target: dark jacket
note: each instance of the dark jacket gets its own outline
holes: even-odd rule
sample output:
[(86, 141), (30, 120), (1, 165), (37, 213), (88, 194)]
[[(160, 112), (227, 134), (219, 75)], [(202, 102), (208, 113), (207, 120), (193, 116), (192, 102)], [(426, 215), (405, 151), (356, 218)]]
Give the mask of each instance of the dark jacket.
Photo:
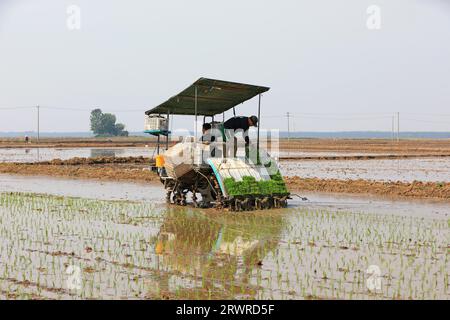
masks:
[(241, 117), (235, 117), (231, 118), (224, 122), (224, 129), (227, 130), (242, 130), (245, 141), (248, 146), (249, 142), (248, 132), (249, 126), (249, 118), (244, 116), (239, 116)]
[(241, 117), (235, 117), (231, 118), (224, 122), (224, 128), (227, 129), (239, 130), (240, 129), (244, 131), (244, 132), (248, 130), (249, 128), (248, 119), (250, 118), (243, 116), (239, 116)]

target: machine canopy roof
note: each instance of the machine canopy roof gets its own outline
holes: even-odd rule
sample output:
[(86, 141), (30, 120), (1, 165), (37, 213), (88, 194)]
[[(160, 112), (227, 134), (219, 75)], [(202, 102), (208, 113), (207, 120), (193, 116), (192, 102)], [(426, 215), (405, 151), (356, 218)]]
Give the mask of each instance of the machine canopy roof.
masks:
[(201, 78), (179, 94), (174, 96), (165, 102), (154, 108), (145, 112), (147, 115), (154, 114), (166, 114), (168, 113), (178, 115), (195, 115), (195, 89), (197, 86), (197, 115), (204, 116), (213, 116), (224, 112), (256, 96), (269, 90), (271, 88), (265, 87), (204, 78)]

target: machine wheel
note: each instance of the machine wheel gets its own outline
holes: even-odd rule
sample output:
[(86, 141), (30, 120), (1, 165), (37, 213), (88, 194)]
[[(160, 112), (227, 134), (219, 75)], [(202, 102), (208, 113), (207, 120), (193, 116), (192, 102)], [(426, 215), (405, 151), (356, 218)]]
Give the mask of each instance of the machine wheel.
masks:
[(172, 191), (168, 190), (166, 193), (166, 203), (169, 204), (171, 203), (171, 199)]
[(261, 202), (262, 209), (270, 209), (272, 206), (272, 199), (268, 197), (266, 197), (262, 199)]
[(234, 211), (238, 212), (242, 211), (243, 208), (241, 200), (236, 198), (234, 202)]
[(262, 200), (260, 198), (256, 198), (255, 201), (255, 209), (258, 210), (262, 210), (263, 206), (262, 208)]
[(288, 204), (287, 201), (287, 197), (282, 197), (280, 200), (281, 207), (283, 208), (287, 208)]
[(253, 210), (253, 206), (251, 202), (253, 202), (248, 198), (246, 198), (242, 200), (242, 207), (244, 211), (249, 211)]

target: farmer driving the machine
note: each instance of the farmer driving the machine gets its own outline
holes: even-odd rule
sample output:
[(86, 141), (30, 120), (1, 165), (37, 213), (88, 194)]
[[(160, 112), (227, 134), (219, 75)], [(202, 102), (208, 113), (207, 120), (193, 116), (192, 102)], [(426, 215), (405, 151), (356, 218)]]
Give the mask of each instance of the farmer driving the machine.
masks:
[(215, 131), (212, 127), (211, 123), (204, 123), (202, 126), (202, 135), (200, 139), (200, 142), (206, 145), (211, 145), (210, 150), (209, 156), (213, 157), (221, 155), (221, 154), (217, 149), (214, 143), (216, 140), (216, 136)]
[[(234, 152), (233, 156), (236, 157), (237, 149), (237, 139), (235, 136), (236, 132), (242, 131), (242, 134), (245, 141), (245, 145), (246, 157), (248, 157), (248, 150), (250, 142), (249, 138), (248, 133), (249, 128), (253, 126), (257, 128), (258, 122), (258, 117), (254, 116), (249, 117), (241, 116), (239, 117), (234, 117), (224, 122), (224, 128), (226, 139), (228, 143), (233, 143)], [(229, 154), (230, 151), (226, 152)]]
[(210, 123), (204, 123), (202, 126), (202, 133), (201, 142), (206, 144), (210, 144), (210, 143), (215, 141), (215, 136), (211, 134), (213, 133), (211, 131), (212, 127)]

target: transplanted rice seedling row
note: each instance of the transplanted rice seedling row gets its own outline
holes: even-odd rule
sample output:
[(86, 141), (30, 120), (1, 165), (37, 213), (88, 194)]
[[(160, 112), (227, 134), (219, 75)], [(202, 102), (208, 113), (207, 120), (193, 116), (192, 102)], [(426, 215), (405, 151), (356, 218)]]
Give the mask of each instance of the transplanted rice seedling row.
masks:
[(350, 298), (400, 299), (447, 298), (448, 284), (448, 222), (444, 220), (312, 210), (299, 208), (283, 210), (233, 214), (207, 210), (181, 209), (150, 203), (106, 201), (12, 193), (0, 195), (0, 294), (2, 298), (25, 299), (33, 298), (50, 299), (132, 298), (143, 299), (168, 298), (174, 299), (255, 298)]

